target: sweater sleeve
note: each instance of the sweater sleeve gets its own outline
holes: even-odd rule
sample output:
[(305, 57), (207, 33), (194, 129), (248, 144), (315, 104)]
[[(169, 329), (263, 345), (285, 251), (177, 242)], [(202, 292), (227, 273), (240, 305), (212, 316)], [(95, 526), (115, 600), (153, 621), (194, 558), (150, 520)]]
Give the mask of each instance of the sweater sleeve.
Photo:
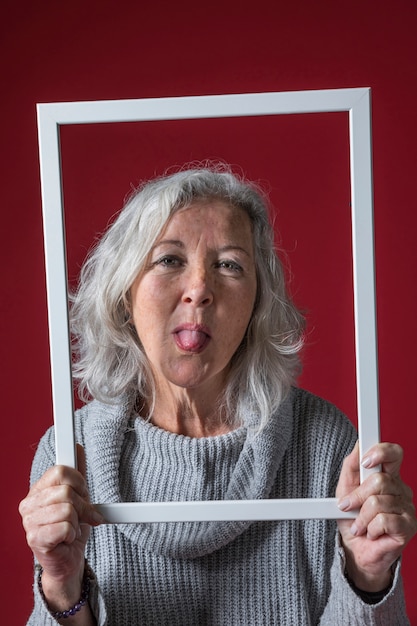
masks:
[[(51, 427), (45, 434), (40, 442), (33, 461), (30, 481), (32, 486), (44, 474), (47, 469), (55, 464), (55, 454), (54, 431)], [(34, 605), (32, 613), (27, 622), (27, 626), (38, 626), (41, 624), (45, 626), (55, 626), (59, 623), (52, 617), (39, 592), (37, 581), (39, 566), (35, 561), (35, 568), (33, 591), (34, 589)], [(107, 621), (105, 604), (96, 579), (95, 577), (91, 582), (89, 598), (89, 604), (98, 626), (107, 626)]]
[(365, 624), (369, 626), (406, 626), (410, 624), (407, 617), (400, 570), (400, 562), (396, 566), (392, 586), (384, 598), (378, 604), (366, 604), (355, 592), (349, 584), (344, 574), (345, 566), (345, 558), (344, 551), (337, 532), (335, 556), (331, 571), (331, 592), (326, 606), (320, 621), (320, 626), (361, 626)]

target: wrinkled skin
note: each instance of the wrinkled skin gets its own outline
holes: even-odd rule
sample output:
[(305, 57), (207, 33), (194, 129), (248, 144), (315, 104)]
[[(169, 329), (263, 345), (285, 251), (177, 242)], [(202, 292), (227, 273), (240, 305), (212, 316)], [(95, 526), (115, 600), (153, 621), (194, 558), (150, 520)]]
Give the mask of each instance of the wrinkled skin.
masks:
[(399, 445), (388, 443), (381, 443), (370, 449), (362, 460), (363, 467), (372, 468), (381, 465), (381, 471), (373, 473), (365, 479), (363, 483), (359, 484), (359, 452), (358, 444), (344, 462), (336, 494), (339, 499), (339, 506), (343, 511), (358, 510), (358, 514), (354, 522), (347, 520), (339, 520), (338, 525), (346, 555), (348, 576), (358, 588), (367, 591), (381, 591), (390, 585), (392, 574), (391, 568), (417, 530), (417, 524), (411, 489), (403, 483), (400, 477), (400, 468), (403, 456), (403, 452)]

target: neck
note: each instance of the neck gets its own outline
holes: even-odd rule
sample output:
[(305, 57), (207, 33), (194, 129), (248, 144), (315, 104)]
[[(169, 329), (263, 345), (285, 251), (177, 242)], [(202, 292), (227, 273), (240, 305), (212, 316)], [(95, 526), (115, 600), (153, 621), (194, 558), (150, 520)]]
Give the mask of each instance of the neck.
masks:
[[(217, 400), (211, 403), (208, 398), (204, 398), (199, 394), (195, 394), (183, 388), (180, 393), (170, 394), (157, 393), (155, 404), (150, 420), (152, 424), (170, 432), (196, 438), (215, 436), (229, 432), (234, 429), (226, 415), (226, 411), (219, 407)], [(146, 405), (141, 415), (149, 415)]]

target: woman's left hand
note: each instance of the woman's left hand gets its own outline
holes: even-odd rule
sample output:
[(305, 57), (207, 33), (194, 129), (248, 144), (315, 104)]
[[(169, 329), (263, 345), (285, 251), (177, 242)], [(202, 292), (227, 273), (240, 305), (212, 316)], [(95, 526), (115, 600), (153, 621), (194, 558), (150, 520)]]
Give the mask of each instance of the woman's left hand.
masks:
[(406, 545), (417, 531), (417, 523), (411, 489), (403, 483), (400, 477), (400, 468), (404, 452), (399, 445), (388, 443), (382, 443), (374, 446), (367, 452), (362, 460), (362, 466), (369, 468), (381, 465), (381, 471), (371, 474), (360, 485), (359, 474), (359, 449), (358, 444), (344, 462), (335, 496), (339, 499), (339, 508), (344, 511), (359, 510), (355, 521), (343, 519), (337, 521), (346, 556), (346, 566), (349, 579), (362, 591), (380, 591), (389, 586), (392, 578), (392, 566), (401, 554)]

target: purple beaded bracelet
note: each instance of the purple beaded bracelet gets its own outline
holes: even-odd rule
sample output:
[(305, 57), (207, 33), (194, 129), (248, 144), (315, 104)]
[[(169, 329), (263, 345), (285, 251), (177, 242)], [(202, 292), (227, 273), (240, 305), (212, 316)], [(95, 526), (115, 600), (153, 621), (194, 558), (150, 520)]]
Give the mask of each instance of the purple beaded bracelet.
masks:
[(88, 601), (90, 591), (91, 571), (86, 563), (83, 579), (81, 594), (81, 596), (77, 603), (72, 607), (63, 611), (53, 611), (49, 608), (43, 591), (41, 578), (43, 571), (42, 567), (39, 568), (37, 583), (39, 592), (49, 612), (53, 618), (57, 620), (73, 616), (82, 609), (82, 608)]

